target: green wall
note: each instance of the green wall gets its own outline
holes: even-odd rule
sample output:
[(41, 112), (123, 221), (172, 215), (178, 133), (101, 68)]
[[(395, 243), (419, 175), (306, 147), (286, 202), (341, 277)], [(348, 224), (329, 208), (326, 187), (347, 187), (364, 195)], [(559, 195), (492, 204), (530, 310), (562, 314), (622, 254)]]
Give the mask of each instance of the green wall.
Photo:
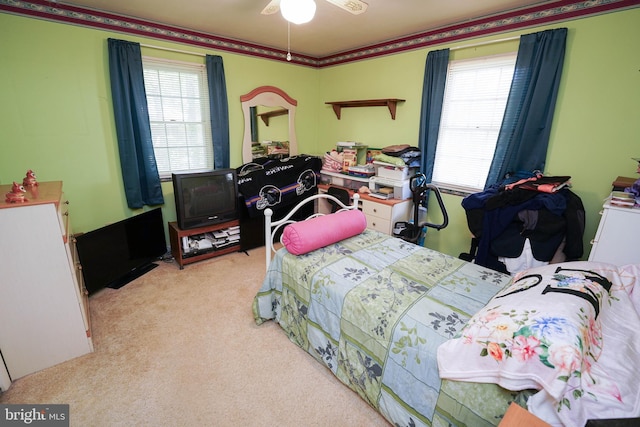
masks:
[[(462, 47), (563, 26), (568, 28), (567, 48), (563, 73), (550, 140), (546, 175), (572, 175), (573, 191), (581, 197), (586, 211), (585, 251), (584, 258), (588, 256), (597, 227), (602, 203), (611, 190), (611, 183), (618, 175), (635, 177), (636, 163), (629, 158), (640, 156), (640, 9), (633, 9), (533, 29), (440, 46), (433, 49)], [(396, 120), (391, 120), (387, 109), (380, 107), (343, 110), (339, 122), (327, 104), (320, 113), (320, 147), (326, 150), (337, 140), (355, 140), (374, 146), (406, 143), (416, 145), (423, 76), (427, 49), (323, 69), (320, 74), (321, 102), (357, 99), (392, 98), (406, 99), (398, 107)], [(441, 231), (429, 230), (425, 245), (455, 256), (470, 249), (470, 237), (460, 196), (443, 195), (450, 218), (450, 225)], [(452, 59), (489, 55), (517, 48), (517, 40), (452, 50)], [(438, 212), (434, 202), (429, 205), (429, 212)], [(431, 222), (438, 222), (440, 216), (434, 213)]]
[[(296, 128), (301, 153), (321, 154), (342, 140), (353, 140), (380, 147), (398, 143), (417, 144), (424, 63), (429, 48), (317, 70), (290, 64), (23, 17), (0, 13), (0, 95), (0, 184), (21, 180), (27, 169), (34, 169), (40, 181), (61, 180), (70, 203), (74, 231), (87, 231), (138, 213), (126, 207), (120, 174), (108, 79), (107, 38), (112, 37), (199, 53), (220, 54), (224, 60), (230, 113), (231, 167), (240, 166), (243, 117), (239, 97), (258, 86), (269, 85), (280, 87), (298, 101)], [(569, 30), (566, 60), (552, 132), (546, 174), (572, 175), (573, 189), (582, 199), (587, 212), (587, 229), (585, 235), (585, 259), (597, 226), (599, 208), (616, 176), (634, 176), (636, 164), (629, 158), (639, 156), (640, 109), (640, 8), (527, 30), (433, 48), (465, 46), (473, 43), (502, 39), (548, 28), (566, 26)], [(429, 232), (426, 245), (455, 256), (469, 248), (470, 237), (459, 196), (444, 195), (451, 221), (446, 230)], [(340, 121), (325, 102), (377, 98), (399, 98), (407, 100), (398, 106), (397, 119), (392, 121), (387, 108), (381, 107), (343, 109)], [(453, 58), (490, 54), (515, 47), (517, 41), (452, 51)], [(143, 54), (190, 62), (204, 62), (203, 57), (143, 48)], [(175, 212), (171, 183), (164, 183), (165, 202), (163, 213), (166, 221), (175, 220)]]
[[(264, 84), (277, 86), (299, 101), (297, 120), (299, 145), (304, 152), (313, 152), (317, 143), (318, 70), (294, 65), (114, 33), (0, 13), (0, 93), (2, 97), (0, 104), (0, 185), (22, 180), (27, 169), (33, 169), (40, 181), (63, 180), (65, 192), (71, 203), (72, 224), (75, 231), (87, 231), (138, 213), (127, 208), (121, 177), (108, 74), (107, 38), (117, 38), (197, 53), (219, 54), (223, 57), (227, 84), (230, 120), (231, 167), (240, 166), (244, 121), (239, 97)], [(204, 63), (204, 57), (147, 48), (142, 48), (143, 55), (156, 56), (179, 61)], [(163, 188), (165, 199), (163, 214), (166, 221), (176, 220), (172, 184), (165, 181)]]

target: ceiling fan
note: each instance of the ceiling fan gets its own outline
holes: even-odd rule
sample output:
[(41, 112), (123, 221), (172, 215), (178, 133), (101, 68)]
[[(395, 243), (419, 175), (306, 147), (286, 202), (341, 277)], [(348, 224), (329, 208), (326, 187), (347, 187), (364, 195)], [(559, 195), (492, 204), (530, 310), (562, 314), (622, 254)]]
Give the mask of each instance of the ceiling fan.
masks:
[[(325, 0), (330, 3), (335, 5), (346, 11), (355, 15), (358, 15), (365, 12), (368, 6), (368, 4), (360, 0)], [(262, 10), (261, 14), (266, 15), (274, 14), (280, 10), (280, 6), (281, 0), (271, 0), (267, 6)]]

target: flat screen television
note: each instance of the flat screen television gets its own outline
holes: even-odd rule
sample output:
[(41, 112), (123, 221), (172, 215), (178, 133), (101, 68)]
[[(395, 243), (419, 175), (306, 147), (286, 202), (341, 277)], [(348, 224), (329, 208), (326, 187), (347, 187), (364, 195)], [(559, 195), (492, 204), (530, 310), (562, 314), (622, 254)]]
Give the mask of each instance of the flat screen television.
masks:
[(157, 266), (154, 262), (164, 255), (167, 250), (162, 212), (159, 207), (134, 216), (76, 236), (76, 245), (86, 289), (90, 295), (105, 287), (119, 288), (125, 285), (135, 278), (139, 277)]
[(175, 198), (177, 222), (180, 229), (189, 229), (211, 225), (236, 219), (238, 218), (238, 191), (236, 170), (227, 168), (204, 172), (184, 173), (180, 174), (176, 173), (172, 174), (172, 178)]

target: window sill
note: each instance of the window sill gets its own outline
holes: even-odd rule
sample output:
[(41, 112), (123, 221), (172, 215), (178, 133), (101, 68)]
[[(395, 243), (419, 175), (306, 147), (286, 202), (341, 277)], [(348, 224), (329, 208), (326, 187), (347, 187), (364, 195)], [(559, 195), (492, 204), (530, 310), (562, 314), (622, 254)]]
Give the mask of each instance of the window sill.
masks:
[(434, 182), (432, 183), (437, 186), (441, 193), (447, 194), (455, 196), (465, 197), (472, 194), (482, 191), (483, 190), (472, 190), (472, 189), (456, 187), (452, 185), (442, 184)]

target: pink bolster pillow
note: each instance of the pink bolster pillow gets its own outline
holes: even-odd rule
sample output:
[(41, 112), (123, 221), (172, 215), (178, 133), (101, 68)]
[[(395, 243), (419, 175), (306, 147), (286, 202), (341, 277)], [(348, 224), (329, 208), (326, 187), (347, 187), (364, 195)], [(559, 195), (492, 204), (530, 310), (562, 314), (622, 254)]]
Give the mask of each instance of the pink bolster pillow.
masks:
[(282, 242), (289, 252), (295, 255), (301, 255), (356, 235), (365, 230), (366, 226), (366, 216), (359, 210), (353, 209), (351, 210), (338, 212), (287, 225), (283, 231)]

